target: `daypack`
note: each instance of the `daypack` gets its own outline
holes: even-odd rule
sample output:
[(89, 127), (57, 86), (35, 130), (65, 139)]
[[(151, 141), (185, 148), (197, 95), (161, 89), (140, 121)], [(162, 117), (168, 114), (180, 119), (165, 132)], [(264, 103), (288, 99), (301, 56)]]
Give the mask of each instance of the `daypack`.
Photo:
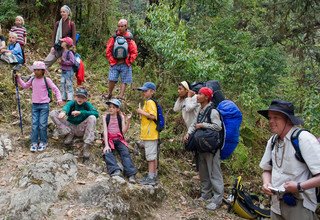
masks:
[(225, 97), (221, 89), (221, 87), (218, 81), (216, 80), (210, 80), (206, 82), (195, 82), (191, 84), (191, 90), (197, 93), (203, 87), (207, 87), (213, 90), (214, 94), (213, 95), (212, 100), (211, 100), (214, 106), (215, 109), (221, 101), (225, 100)]
[(128, 43), (125, 37), (121, 36), (116, 36), (114, 40), (113, 53), (113, 57), (117, 59), (123, 59), (127, 57), (128, 55)]
[(230, 100), (224, 100), (219, 103), (216, 109), (220, 113), (220, 117), (223, 124), (223, 142), (221, 148), (220, 154), (221, 160), (224, 160), (230, 157), (233, 152), (237, 146), (239, 142), (240, 132), (240, 128), (242, 121), (242, 114), (240, 110), (236, 104)]
[[(302, 131), (307, 131), (307, 130), (300, 128), (296, 128), (292, 133), (290, 139), (293, 146), (296, 152), (295, 151), (295, 156), (297, 160), (303, 163), (306, 163), (303, 157), (300, 149), (299, 140), (299, 136)], [(276, 134), (272, 136), (271, 143), (271, 151), (273, 150), (277, 140), (278, 136), (277, 134)], [(316, 187), (316, 192), (317, 202), (320, 203), (320, 187)], [(270, 165), (272, 165), (272, 161), (270, 159)], [(319, 139), (318, 140), (319, 142)]]
[(229, 203), (229, 207), (228, 211), (231, 211), (231, 209), (237, 214), (241, 217), (247, 219), (268, 218), (270, 218), (270, 209), (263, 209), (259, 207), (260, 203), (258, 196), (253, 194), (250, 194), (244, 190), (243, 186), (241, 183), (241, 176), (240, 176), (235, 179), (234, 187), (233, 185), (232, 193), (229, 197), (228, 201)]
[[(53, 93), (51, 87), (50, 89), (47, 83), (46, 77), (44, 75), (43, 79), (44, 78), (45, 83), (48, 94), (48, 96), (50, 100), (51, 103), (53, 99)], [(31, 80), (31, 85), (34, 79), (34, 76)]]
[[(117, 119), (119, 128), (122, 135), (123, 135), (122, 128), (122, 119), (120, 114), (117, 114)], [(109, 114), (107, 114), (106, 117), (106, 122), (107, 128), (110, 122), (111, 115)]]
[(157, 120), (154, 120), (157, 126), (156, 129), (159, 133), (160, 132), (164, 129), (165, 125), (165, 120), (163, 115), (163, 111), (162, 108), (156, 100), (152, 98), (151, 100), (155, 102), (157, 109)]
[(75, 74), (77, 75), (78, 72), (80, 67), (81, 58), (80, 54), (73, 52), (75, 51), (70, 50), (67, 52), (67, 56), (66, 59), (69, 60), (70, 60), (70, 53), (71, 51), (74, 55), (74, 60), (75, 60), (73, 65), (72, 68)]

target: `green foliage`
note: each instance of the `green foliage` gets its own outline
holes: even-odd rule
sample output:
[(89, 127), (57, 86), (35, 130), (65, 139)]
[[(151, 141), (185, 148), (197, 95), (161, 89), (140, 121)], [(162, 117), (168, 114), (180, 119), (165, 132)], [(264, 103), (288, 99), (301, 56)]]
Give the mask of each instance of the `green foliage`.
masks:
[(14, 0), (1, 0), (0, 3), (0, 24), (2, 24), (6, 26), (10, 25), (14, 20), (17, 14), (18, 8), (17, 2)]

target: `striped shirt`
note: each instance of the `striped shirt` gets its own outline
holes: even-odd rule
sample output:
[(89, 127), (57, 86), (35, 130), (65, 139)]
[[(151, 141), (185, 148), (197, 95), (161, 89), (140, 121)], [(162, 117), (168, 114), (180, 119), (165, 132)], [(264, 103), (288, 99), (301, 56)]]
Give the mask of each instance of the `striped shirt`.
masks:
[(14, 26), (13, 26), (10, 31), (11, 32), (13, 32), (17, 34), (18, 35), (17, 42), (22, 46), (26, 45), (25, 44), (25, 38), (27, 35), (27, 31), (25, 27), (21, 26), (22, 27)]

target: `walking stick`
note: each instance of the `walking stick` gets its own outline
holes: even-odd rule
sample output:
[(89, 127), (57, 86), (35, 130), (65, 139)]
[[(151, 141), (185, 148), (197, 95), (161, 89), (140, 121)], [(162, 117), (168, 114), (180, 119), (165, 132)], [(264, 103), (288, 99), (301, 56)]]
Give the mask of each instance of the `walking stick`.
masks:
[(22, 115), (20, 103), (20, 99), (18, 85), (16, 78), (16, 73), (21, 67), (20, 65), (16, 65), (13, 67), (12, 78), (14, 85), (15, 83), (16, 95), (17, 104), (18, 108), (19, 116), (20, 123), (19, 121), (19, 126), (21, 130), (21, 134), (23, 134), (23, 128), (22, 119)]

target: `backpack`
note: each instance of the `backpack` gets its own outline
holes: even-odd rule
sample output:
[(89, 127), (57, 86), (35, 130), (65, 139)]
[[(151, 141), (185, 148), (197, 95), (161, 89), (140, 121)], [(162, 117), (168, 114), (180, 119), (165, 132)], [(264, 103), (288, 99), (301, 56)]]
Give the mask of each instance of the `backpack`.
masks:
[[(44, 75), (44, 79), (46, 87), (48, 94), (48, 96), (50, 100), (49, 102), (52, 102), (53, 98), (53, 93), (51, 87), (50, 89), (47, 83), (46, 77)], [(31, 85), (34, 79), (34, 76), (31, 80)]]
[(74, 59), (75, 61), (72, 67), (73, 70), (76, 75), (77, 75), (78, 71), (79, 71), (81, 59), (81, 55), (71, 50), (68, 50), (66, 59), (69, 60), (70, 60), (70, 53), (71, 51), (74, 55)]
[[(295, 155), (296, 159), (302, 163), (306, 163), (302, 155), (299, 144), (299, 136), (302, 131), (307, 131), (307, 130), (300, 128), (296, 128), (292, 133), (290, 139), (293, 146), (296, 152), (295, 151)], [(278, 136), (277, 134), (276, 134), (272, 136), (271, 143), (271, 151), (273, 150), (277, 140)], [(316, 187), (316, 192), (317, 202), (320, 203), (320, 187)], [(272, 167), (272, 162), (270, 159), (270, 164)], [(319, 142), (319, 139), (318, 140)]]
[(229, 208), (228, 209), (229, 213), (231, 209), (238, 215), (243, 218), (248, 219), (266, 218), (270, 218), (270, 209), (264, 209), (260, 208), (260, 202), (258, 196), (253, 194), (249, 194), (248, 192), (244, 190), (243, 186), (241, 183), (241, 176), (240, 176), (235, 179), (235, 182), (233, 186), (232, 193), (227, 200)]
[(156, 124), (157, 125), (156, 128), (157, 131), (160, 132), (164, 129), (165, 125), (165, 120), (163, 115), (163, 111), (161, 106), (159, 104), (155, 99), (151, 98), (151, 100), (155, 102), (157, 109), (157, 120), (154, 120), (154, 121)]
[[(122, 128), (122, 119), (120, 114), (117, 114), (117, 119), (119, 128), (122, 135), (123, 135)], [(106, 116), (106, 120), (107, 128), (110, 122), (111, 115), (109, 114), (107, 114)]]
[(230, 100), (225, 100), (220, 102), (216, 108), (220, 115), (221, 120), (223, 125), (223, 142), (221, 148), (220, 154), (221, 160), (224, 160), (230, 157), (233, 152), (237, 146), (239, 142), (240, 132), (240, 128), (242, 121), (242, 114), (240, 110), (236, 104)]

